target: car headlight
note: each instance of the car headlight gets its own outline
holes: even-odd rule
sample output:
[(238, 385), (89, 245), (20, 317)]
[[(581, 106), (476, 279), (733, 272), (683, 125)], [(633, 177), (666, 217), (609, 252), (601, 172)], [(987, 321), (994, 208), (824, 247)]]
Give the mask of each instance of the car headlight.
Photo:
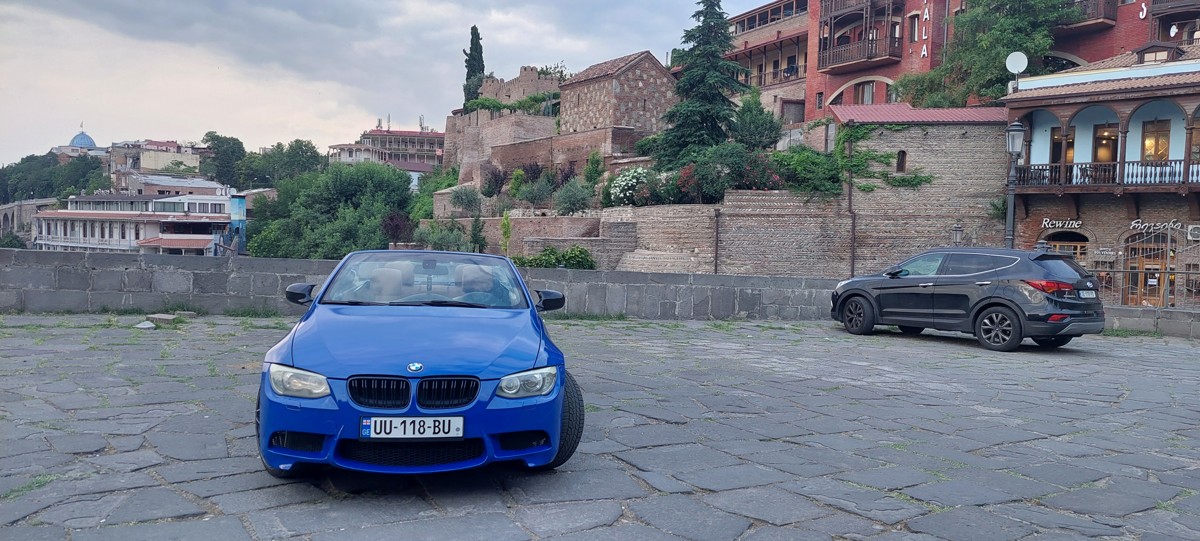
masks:
[(330, 394), (330, 389), (325, 376), (279, 364), (273, 363), (268, 368), (270, 384), (275, 393), (285, 396), (304, 398), (320, 398)]
[(850, 282), (852, 280), (843, 280), (839, 282), (838, 282), (836, 286), (835, 285), (835, 290), (839, 290), (840, 289), (846, 284)]
[(553, 391), (557, 378), (557, 367), (546, 367), (510, 375), (501, 379), (497, 391), (497, 395), (506, 398), (518, 398), (545, 395)]

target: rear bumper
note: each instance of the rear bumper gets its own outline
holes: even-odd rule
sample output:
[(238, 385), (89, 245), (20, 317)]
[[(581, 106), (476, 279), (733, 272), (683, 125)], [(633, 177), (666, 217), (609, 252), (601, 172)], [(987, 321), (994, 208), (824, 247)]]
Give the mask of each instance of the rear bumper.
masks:
[(1026, 321), (1025, 336), (1077, 336), (1087, 334), (1099, 334), (1105, 329), (1105, 321), (1103, 317), (1093, 318), (1072, 318), (1062, 322), (1053, 323), (1041, 321)]

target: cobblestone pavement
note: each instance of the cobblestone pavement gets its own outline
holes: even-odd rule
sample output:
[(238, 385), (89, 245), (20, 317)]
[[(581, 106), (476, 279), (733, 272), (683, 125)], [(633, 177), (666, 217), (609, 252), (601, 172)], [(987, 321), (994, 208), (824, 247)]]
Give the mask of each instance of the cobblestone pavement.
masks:
[(1009, 354), (987, 352), (965, 337), (950, 334), (850, 336), (828, 321), (801, 324), (559, 320), (550, 325), (586, 395), (588, 418), (581, 451), (558, 472), (530, 474), (505, 466), (452, 475), (377, 478), (334, 473), (309, 481), (283, 482), (260, 471), (251, 419), (261, 354), (287, 330), (287, 319), (199, 318), (174, 329), (134, 330), (135, 317), (7, 315), (0, 325), (0, 539), (155, 540), (303, 539), (312, 541), (393, 539), (580, 540), (935, 540), (1200, 539), (1200, 392), (1200, 343), (1175, 338), (1098, 336), (1081, 339), (1058, 351), (1044, 352), (1030, 346)]

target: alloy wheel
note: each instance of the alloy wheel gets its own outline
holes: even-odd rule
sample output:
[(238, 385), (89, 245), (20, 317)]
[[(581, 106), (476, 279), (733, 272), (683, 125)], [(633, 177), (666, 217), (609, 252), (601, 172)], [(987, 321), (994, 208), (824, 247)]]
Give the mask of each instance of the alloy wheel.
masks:
[(982, 338), (989, 343), (998, 346), (1002, 345), (1012, 339), (1013, 333), (1013, 321), (1003, 313), (995, 312), (986, 315), (981, 324)]

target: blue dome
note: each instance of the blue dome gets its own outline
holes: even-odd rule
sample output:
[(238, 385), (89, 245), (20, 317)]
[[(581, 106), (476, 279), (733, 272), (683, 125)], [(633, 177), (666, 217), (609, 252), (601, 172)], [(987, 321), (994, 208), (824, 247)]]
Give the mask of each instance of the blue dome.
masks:
[(75, 135), (68, 146), (93, 148), (97, 146), (95, 142), (86, 132), (82, 131)]

